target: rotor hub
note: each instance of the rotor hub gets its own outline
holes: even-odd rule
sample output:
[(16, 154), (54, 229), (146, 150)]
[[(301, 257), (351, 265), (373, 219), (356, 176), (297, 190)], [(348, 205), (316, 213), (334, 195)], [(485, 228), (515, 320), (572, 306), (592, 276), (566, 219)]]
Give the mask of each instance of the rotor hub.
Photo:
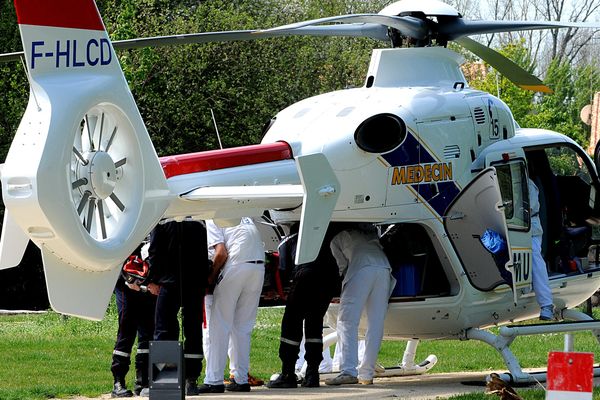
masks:
[(423, 14), (426, 16), (439, 16), (460, 17), (460, 13), (454, 8), (448, 4), (437, 0), (402, 0), (389, 5), (380, 11), (379, 14), (391, 16), (408, 15), (418, 12)]
[(117, 180), (117, 169), (114, 162), (108, 153), (101, 151), (97, 151), (90, 160), (89, 167), (89, 178), (93, 191), (93, 193), (97, 195), (97, 198), (104, 199), (108, 197), (113, 193)]

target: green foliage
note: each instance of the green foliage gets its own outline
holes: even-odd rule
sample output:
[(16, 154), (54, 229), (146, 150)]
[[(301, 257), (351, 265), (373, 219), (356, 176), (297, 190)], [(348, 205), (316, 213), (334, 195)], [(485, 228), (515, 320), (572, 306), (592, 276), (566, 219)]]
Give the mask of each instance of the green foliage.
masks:
[[(14, 63), (8, 64), (0, 63), (0, 92), (2, 96), (0, 103), (0, 159), (4, 160), (13, 137), (25, 109), (26, 104), (29, 91), (29, 86), (23, 68), (20, 63)], [(21, 49), (21, 44), (13, 1), (9, 0), (0, 0), (0, 53), (11, 52), (17, 51)]]
[[(216, 148), (218, 143), (210, 112), (213, 109), (224, 146), (229, 147), (257, 143), (262, 138), (262, 127), (278, 110), (303, 98), (323, 92), (362, 84), (373, 42), (367, 39), (311, 38), (292, 38), (152, 48), (120, 52), (119, 57), (124, 71), (158, 153), (162, 155), (203, 150)], [(121, 0), (99, 1), (107, 28), (113, 38), (124, 38), (211, 31), (266, 28), (305, 19), (354, 11), (376, 11), (382, 6), (381, 1), (364, 2), (355, 0), (329, 2), (325, 5), (315, 0), (289, 3), (277, 0), (243, 1), (233, 3), (222, 0), (197, 3), (181, 1), (149, 0), (143, 1)]]
[[(524, 400), (544, 400), (546, 397), (546, 393), (543, 389), (525, 388), (527, 389), (516, 388), (517, 394)], [(472, 393), (470, 394), (466, 394), (454, 396), (449, 397), (448, 400), (487, 400), (494, 399), (498, 398), (498, 397), (480, 393)], [(594, 388), (593, 393), (593, 399), (597, 399), (600, 398), (600, 388)]]
[(580, 107), (576, 99), (576, 83), (580, 76), (578, 69), (571, 66), (565, 63), (560, 63), (553, 61), (550, 65), (546, 75), (546, 84), (553, 89), (554, 93), (542, 96), (540, 100), (535, 106), (532, 113), (526, 120), (527, 123), (536, 127), (555, 130), (566, 134), (584, 146), (587, 142), (587, 133), (585, 128), (579, 117), (579, 112), (581, 108), (585, 103)]

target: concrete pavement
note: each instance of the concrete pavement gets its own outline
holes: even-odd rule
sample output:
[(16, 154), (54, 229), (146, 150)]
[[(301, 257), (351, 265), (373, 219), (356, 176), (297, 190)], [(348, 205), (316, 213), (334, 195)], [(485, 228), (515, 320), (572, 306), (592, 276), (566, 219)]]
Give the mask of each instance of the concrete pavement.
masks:
[[(208, 394), (196, 396), (187, 396), (186, 399), (204, 399), (219, 400), (252, 399), (282, 400), (363, 399), (424, 400), (442, 400), (455, 395), (467, 393), (485, 393), (485, 378), (490, 372), (471, 372), (427, 374), (420, 376), (390, 377), (376, 378), (373, 385), (369, 386), (357, 385), (327, 386), (322, 383), (320, 388), (274, 389), (269, 389), (265, 387), (253, 387), (250, 393), (236, 393), (226, 392), (222, 394)], [(600, 386), (600, 378), (594, 378), (594, 386)], [(83, 397), (76, 397), (69, 400), (93, 400)], [(478, 382), (478, 385), (466, 385), (461, 382)], [(110, 399), (110, 394), (104, 394), (99, 399)], [(527, 388), (515, 388), (519, 394)], [(139, 397), (133, 399), (144, 399)]]
[[(250, 393), (236, 393), (226, 392), (222, 394), (209, 394), (197, 396), (187, 396), (186, 399), (209, 399), (222, 400), (245, 399), (290, 400), (351, 399), (393, 399), (402, 400), (406, 399), (415, 400), (444, 399), (454, 395), (473, 392), (483, 393), (485, 389), (484, 383), (487, 372), (426, 374), (421, 376), (394, 377), (376, 378), (371, 386), (357, 385), (327, 386), (322, 383), (320, 388), (274, 389), (269, 389), (265, 387), (253, 387)], [(465, 381), (478, 381), (483, 384), (477, 386), (461, 384)], [(100, 397), (104, 399), (110, 399), (110, 393)], [(73, 400), (89, 400), (89, 399), (78, 397)]]

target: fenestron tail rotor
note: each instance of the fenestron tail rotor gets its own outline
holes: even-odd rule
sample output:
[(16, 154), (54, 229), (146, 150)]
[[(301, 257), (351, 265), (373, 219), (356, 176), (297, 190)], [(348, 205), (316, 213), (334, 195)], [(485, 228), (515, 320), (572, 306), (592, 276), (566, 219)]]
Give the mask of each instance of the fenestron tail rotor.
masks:
[(133, 135), (127, 127), (119, 125), (119, 120), (115, 114), (116, 110), (108, 105), (98, 105), (86, 112), (75, 135), (71, 160), (71, 173), (72, 203), (81, 222), (90, 236), (99, 241), (105, 240), (116, 232), (123, 215), (127, 208), (126, 204), (132, 200), (127, 192), (132, 186), (128, 185), (126, 175), (128, 157), (136, 158), (134, 146), (127, 147), (128, 136)]

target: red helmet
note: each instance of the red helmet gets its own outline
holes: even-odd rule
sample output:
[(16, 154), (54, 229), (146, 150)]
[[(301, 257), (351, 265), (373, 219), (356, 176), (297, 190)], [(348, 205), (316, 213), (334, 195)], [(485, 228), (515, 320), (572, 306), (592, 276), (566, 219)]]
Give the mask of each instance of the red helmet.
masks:
[(124, 264), (122, 269), (121, 274), (127, 283), (140, 285), (147, 279), (148, 275), (148, 269), (149, 267), (147, 262), (143, 260), (140, 256), (136, 255), (130, 255)]

